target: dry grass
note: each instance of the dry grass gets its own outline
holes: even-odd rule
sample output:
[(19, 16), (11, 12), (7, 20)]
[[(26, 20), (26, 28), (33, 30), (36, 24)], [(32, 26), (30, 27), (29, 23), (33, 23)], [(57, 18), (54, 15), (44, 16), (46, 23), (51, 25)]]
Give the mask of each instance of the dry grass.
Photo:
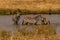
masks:
[(0, 0), (0, 8), (7, 9), (5, 8), (12, 9), (18, 9), (16, 8), (22, 9), (35, 10), (48, 10), (50, 6), (52, 10), (53, 9), (56, 10), (54, 9), (59, 9), (60, 7), (60, 0)]
[[(27, 14), (35, 13), (33, 14), (37, 13), (41, 14), (39, 13), (44, 12), (44, 14), (47, 13), (49, 13), (49, 9), (51, 9), (52, 12), (50, 13), (59, 13), (60, 15), (60, 0), (0, 0), (0, 14), (9, 14), (9, 12), (5, 11), (5, 10), (1, 12), (1, 9), (9, 9), (13, 10), (14, 9), (18, 9), (22, 10), (23, 13), (21, 14), (25, 13), (23, 14), (29, 13)], [(24, 11), (23, 12), (23, 10), (24, 10)], [(26, 12), (26, 10), (27, 10), (27, 11)], [(45, 10), (46, 10), (46, 11), (45, 12)]]
[(27, 26), (23, 26), (25, 27), (20, 30), (21, 31), (16, 31), (12, 33), (12, 35), (10, 35), (10, 33), (7, 31), (1, 31), (0, 34), (0, 40), (60, 40), (60, 34), (56, 35), (58, 34), (54, 34), (55, 30), (54, 32), (54, 28), (48, 25), (42, 25), (44, 26), (40, 25), (36, 25), (38, 26), (31, 27), (35, 30), (32, 32), (29, 31), (29, 27)]
[(15, 37), (11, 40), (60, 40), (60, 35), (53, 35), (47, 36), (47, 37), (42, 34), (42, 35), (37, 36), (39, 35), (31, 36), (16, 36), (18, 37), (14, 36)]
[(55, 34), (55, 30), (54, 27), (53, 27), (49, 25), (39, 25), (33, 26), (35, 25), (31, 26), (23, 26), (22, 30), (18, 31), (21, 33), (25, 35), (25, 34), (28, 35), (41, 35), (42, 34), (47, 35), (51, 35)]

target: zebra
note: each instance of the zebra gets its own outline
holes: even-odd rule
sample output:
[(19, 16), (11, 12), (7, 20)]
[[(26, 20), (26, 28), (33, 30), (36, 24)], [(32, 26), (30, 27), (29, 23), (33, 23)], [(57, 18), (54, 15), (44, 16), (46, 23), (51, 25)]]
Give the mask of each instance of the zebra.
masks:
[(29, 17), (25, 17), (23, 20), (22, 24), (24, 24), (24, 21), (26, 25), (29, 24), (35, 24), (36, 25), (39, 20), (41, 20), (41, 24), (45, 25), (50, 24), (50, 20), (47, 19), (49, 18), (43, 17), (41, 15), (37, 15), (37, 16), (33, 18)]
[(14, 23), (14, 24), (18, 24), (18, 22), (20, 18), (20, 14), (14, 14), (12, 18), (12, 19)]
[(50, 24), (50, 20), (47, 19), (49, 18), (43, 17), (42, 16), (41, 23), (41, 24), (45, 25)]
[(29, 24), (35, 24), (36, 25), (39, 20), (39, 18), (43, 17), (41, 15), (37, 15), (37, 16), (33, 18), (29, 17), (25, 17), (23, 20), (22, 24), (24, 24), (24, 21), (26, 25)]

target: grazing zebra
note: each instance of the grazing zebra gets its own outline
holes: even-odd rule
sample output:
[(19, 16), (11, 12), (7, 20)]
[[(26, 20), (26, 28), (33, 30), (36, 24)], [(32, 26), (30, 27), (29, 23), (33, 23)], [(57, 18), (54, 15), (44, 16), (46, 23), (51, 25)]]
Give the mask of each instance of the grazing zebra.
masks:
[(25, 17), (23, 20), (22, 24), (26, 23), (25, 24), (27, 25), (28, 24), (35, 24), (36, 25), (39, 20), (40, 17), (41, 19), (41, 15), (39, 15), (33, 18), (29, 17)]
[(45, 25), (50, 24), (50, 22), (47, 18), (43, 17), (42, 16), (41, 23), (41, 24)]
[(14, 24), (18, 24), (18, 22), (20, 18), (20, 14), (16, 14), (14, 15), (13, 15), (12, 19), (14, 23)]

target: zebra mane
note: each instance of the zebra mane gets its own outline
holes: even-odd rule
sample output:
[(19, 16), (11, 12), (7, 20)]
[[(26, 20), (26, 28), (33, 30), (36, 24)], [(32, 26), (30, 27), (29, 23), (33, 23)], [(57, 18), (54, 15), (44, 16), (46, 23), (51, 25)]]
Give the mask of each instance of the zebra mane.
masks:
[(41, 18), (43, 17), (41, 15), (37, 15), (37, 16), (33, 18), (36, 19), (40, 17)]

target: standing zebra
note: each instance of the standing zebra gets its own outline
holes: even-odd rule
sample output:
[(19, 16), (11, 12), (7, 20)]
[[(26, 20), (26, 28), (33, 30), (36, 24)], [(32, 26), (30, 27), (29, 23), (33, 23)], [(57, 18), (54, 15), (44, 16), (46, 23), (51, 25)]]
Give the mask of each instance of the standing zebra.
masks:
[(45, 25), (44, 24), (46, 25), (51, 23), (50, 22), (47, 18), (40, 16), (42, 15), (37, 15), (37, 16), (33, 18), (29, 17), (25, 17), (23, 20), (22, 24), (26, 23), (24, 24), (28, 25), (26, 24), (35, 24), (36, 25), (39, 20), (41, 20), (41, 24)]
[(50, 22), (46, 17), (42, 17), (41, 22), (41, 24), (45, 25), (50, 24)]
[(33, 18), (29, 17), (25, 17), (23, 20), (22, 24), (24, 24), (24, 21), (26, 25), (29, 24), (35, 24), (36, 25), (39, 20), (40, 17), (41, 19), (41, 15), (37, 15), (37, 16)]
[(20, 18), (20, 14), (15, 13), (17, 14), (13, 15), (12, 19), (14, 22), (14, 24), (18, 24), (18, 22)]

